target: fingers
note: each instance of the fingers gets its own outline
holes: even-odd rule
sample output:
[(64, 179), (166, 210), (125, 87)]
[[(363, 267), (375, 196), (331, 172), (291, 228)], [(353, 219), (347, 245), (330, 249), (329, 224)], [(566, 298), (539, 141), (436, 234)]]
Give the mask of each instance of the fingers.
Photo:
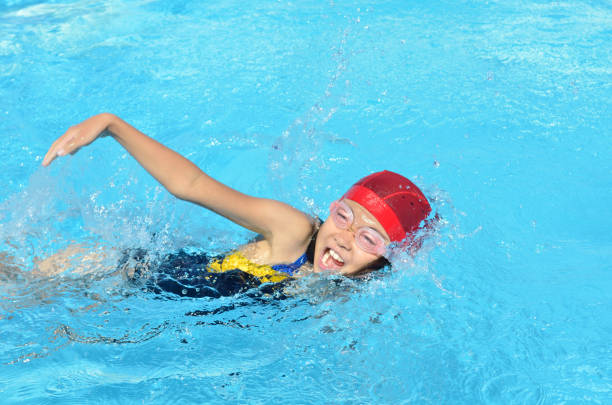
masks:
[(99, 114), (71, 127), (60, 137), (52, 144), (43, 159), (42, 165), (47, 166), (57, 157), (76, 153), (82, 147), (88, 145), (92, 142), (106, 129), (109, 124), (110, 120), (113, 116), (110, 114)]
[(53, 145), (47, 152), (43, 159), (42, 164), (42, 165), (46, 167), (47, 166), (54, 160), (57, 155), (55, 151), (55, 149)]
[(61, 140), (61, 137), (55, 141), (47, 152), (43, 160), (42, 164), (43, 166), (47, 166), (54, 160), (57, 155), (57, 148)]
[(76, 149), (74, 140), (75, 136), (69, 129), (66, 133), (59, 138), (53, 143), (48, 151), (45, 156), (42, 163), (43, 166), (48, 166), (56, 157), (65, 155), (74, 151), (71, 149)]
[(54, 150), (56, 146), (59, 142), (61, 138), (61, 137), (54, 141), (53, 143), (45, 155), (43, 159), (42, 165), (44, 166), (48, 166), (54, 159), (56, 155), (55, 154)]

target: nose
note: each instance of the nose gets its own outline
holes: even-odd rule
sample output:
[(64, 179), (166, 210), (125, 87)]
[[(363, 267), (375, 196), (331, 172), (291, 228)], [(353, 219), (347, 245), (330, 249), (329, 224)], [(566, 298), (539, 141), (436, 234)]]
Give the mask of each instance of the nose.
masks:
[(355, 232), (352, 228), (352, 226), (350, 226), (344, 229), (337, 235), (335, 239), (338, 246), (350, 252), (352, 244), (351, 242), (355, 236)]
[(351, 223), (347, 228), (348, 232), (349, 231), (354, 235), (352, 236), (356, 235), (356, 231), (357, 230), (353, 229), (353, 225), (355, 224)]

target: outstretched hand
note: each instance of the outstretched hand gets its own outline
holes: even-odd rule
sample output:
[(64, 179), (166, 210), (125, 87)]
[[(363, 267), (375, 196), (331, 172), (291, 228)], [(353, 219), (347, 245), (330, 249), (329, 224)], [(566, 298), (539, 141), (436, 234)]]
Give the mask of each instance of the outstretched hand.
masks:
[(53, 143), (43, 159), (42, 166), (48, 166), (57, 156), (64, 156), (68, 154), (75, 154), (81, 147), (91, 144), (102, 133), (107, 129), (113, 115), (104, 113), (92, 117), (76, 125), (71, 127), (60, 137)]

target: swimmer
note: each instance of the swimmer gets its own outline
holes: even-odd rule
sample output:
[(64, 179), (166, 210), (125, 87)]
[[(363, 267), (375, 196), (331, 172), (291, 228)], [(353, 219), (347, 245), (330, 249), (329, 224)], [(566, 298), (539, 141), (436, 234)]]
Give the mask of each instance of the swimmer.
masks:
[(75, 153), (104, 134), (115, 139), (160, 183), (177, 198), (202, 206), (260, 235), (258, 239), (239, 248), (236, 252), (203, 264), (210, 273), (221, 273), (238, 269), (252, 275), (263, 282), (276, 282), (291, 276), (297, 276), (309, 273), (331, 272), (349, 276), (363, 275), (388, 264), (386, 257), (389, 245), (395, 242), (410, 243), (431, 212), (431, 208), (425, 196), (411, 181), (394, 172), (386, 171), (371, 174), (358, 181), (341, 197), (330, 205), (330, 216), (324, 223), (291, 206), (276, 200), (249, 196), (227, 186), (210, 177), (189, 160), (144, 134), (113, 114), (103, 113), (92, 117), (70, 128), (54, 142), (44, 157), (42, 165), (47, 167), (58, 157)]

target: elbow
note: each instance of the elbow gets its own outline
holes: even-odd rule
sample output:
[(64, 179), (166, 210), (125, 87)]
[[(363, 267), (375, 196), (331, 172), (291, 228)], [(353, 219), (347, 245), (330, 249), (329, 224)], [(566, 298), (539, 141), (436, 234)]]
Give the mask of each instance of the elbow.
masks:
[(181, 200), (189, 200), (189, 194), (186, 188), (187, 187), (173, 186), (171, 187), (166, 187), (167, 191), (175, 197)]
[(187, 198), (185, 193), (181, 190), (179, 190), (167, 188), (168, 192), (169, 192), (176, 198), (182, 200), (186, 200)]
[(173, 195), (173, 196), (181, 200), (188, 201), (193, 201), (193, 192), (199, 179), (202, 176), (198, 175), (191, 179), (177, 184), (172, 184), (165, 188)]

